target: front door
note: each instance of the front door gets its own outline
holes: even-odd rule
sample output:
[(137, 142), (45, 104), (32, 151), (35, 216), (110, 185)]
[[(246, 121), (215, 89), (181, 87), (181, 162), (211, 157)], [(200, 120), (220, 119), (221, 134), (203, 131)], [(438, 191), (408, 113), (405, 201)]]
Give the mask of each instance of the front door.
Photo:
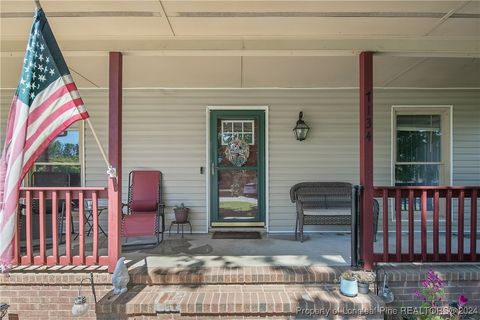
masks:
[(210, 214), (212, 226), (264, 226), (265, 218), (265, 112), (252, 110), (235, 110), (229, 111), (225, 110), (217, 111), (211, 110), (210, 115), (210, 188)]

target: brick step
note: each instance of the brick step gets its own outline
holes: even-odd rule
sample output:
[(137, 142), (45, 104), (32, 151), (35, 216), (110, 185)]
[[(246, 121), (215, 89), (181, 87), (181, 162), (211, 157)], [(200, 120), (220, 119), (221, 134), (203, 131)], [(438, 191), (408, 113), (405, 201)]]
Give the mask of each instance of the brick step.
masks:
[(255, 267), (238, 267), (234, 268), (222, 267), (196, 268), (180, 267), (182, 268), (149, 268), (141, 266), (130, 271), (130, 282), (134, 284), (142, 284), (146, 285), (161, 284), (170, 284), (174, 285), (181, 284), (187, 285), (214, 284), (299, 284), (322, 283), (338, 283), (341, 273), (350, 268), (346, 267), (336, 267), (314, 266), (299, 267), (283, 266)]
[(96, 310), (98, 319), (132, 319), (136, 316), (165, 318), (183, 316), (195, 316), (216, 317), (220, 316), (255, 317), (283, 317), (287, 318), (291, 316), (308, 317), (308, 313), (316, 312), (313, 318), (338, 316), (349, 317), (354, 310), (361, 310), (367, 314), (366, 318), (382, 318), (378, 312), (385, 305), (377, 296), (372, 293), (351, 298), (339, 294), (338, 286), (329, 284), (301, 285), (291, 284), (281, 285), (264, 284), (262, 285), (208, 285), (187, 287), (182, 285), (135, 285), (126, 293), (120, 296), (115, 296), (111, 293), (104, 297), (97, 305)]

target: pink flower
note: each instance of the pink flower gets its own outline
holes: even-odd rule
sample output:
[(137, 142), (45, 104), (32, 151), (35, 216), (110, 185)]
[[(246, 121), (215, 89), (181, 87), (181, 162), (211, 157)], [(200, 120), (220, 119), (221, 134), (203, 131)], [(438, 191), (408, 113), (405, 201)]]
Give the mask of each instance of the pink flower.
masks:
[(468, 302), (468, 298), (462, 294), (463, 295), (460, 295), (458, 299), (458, 303), (459, 307), (461, 307), (467, 304)]
[(417, 290), (416, 289), (414, 293), (417, 298), (420, 298), (421, 296), (420, 292)]

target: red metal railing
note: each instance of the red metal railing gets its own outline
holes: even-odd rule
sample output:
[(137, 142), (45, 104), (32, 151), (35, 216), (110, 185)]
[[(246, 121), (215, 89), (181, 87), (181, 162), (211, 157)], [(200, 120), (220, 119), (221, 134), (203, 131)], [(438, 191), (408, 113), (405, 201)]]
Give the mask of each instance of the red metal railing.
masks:
[[(99, 237), (98, 200), (108, 198), (107, 188), (48, 187), (36, 187), (34, 188), (21, 188), (20, 193), (21, 210), (17, 216), (17, 228), (14, 241), (14, 262), (19, 265), (109, 265), (108, 256), (99, 256)], [(87, 239), (86, 228), (91, 226), (91, 240)], [(84, 205), (88, 202), (92, 206), (87, 209)], [(77, 229), (74, 234), (72, 229), (76, 224)], [(64, 228), (60, 228), (63, 224)]]
[[(416, 186), (414, 187), (374, 187), (374, 194), (375, 198), (381, 198), (380, 203), (383, 213), (383, 245), (374, 252), (374, 260), (378, 262), (407, 262), (420, 261), (424, 262), (451, 261), (477, 261), (478, 252), (476, 243), (477, 239), (477, 200), (480, 194), (480, 187), (452, 187)], [(388, 235), (391, 225), (390, 221), (394, 222), (395, 239), (389, 239)], [(408, 243), (402, 243), (402, 232), (408, 234)], [(395, 244), (394, 250), (389, 250), (389, 240), (394, 240)], [(456, 246), (452, 246), (452, 239), (456, 237)], [(469, 218), (469, 228), (465, 229), (467, 218)], [(416, 238), (415, 233), (420, 233), (420, 242)], [(391, 217), (395, 219), (389, 217), (389, 210), (393, 210)], [(469, 243), (466, 253), (465, 242)], [(420, 207), (416, 210), (417, 203)], [(420, 216), (416, 221), (415, 216)]]

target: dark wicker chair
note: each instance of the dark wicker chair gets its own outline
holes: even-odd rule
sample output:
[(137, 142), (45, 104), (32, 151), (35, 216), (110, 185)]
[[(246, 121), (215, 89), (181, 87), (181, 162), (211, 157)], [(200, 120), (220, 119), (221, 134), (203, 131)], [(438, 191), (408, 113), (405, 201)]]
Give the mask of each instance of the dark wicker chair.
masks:
[[(295, 239), (299, 236), (302, 243), (303, 241), (303, 235), (304, 225), (351, 225), (352, 219), (352, 186), (350, 183), (336, 182), (302, 182), (293, 186), (290, 191), (290, 197), (292, 202), (296, 204), (296, 216)], [(375, 199), (374, 206), (374, 222), (375, 242), (377, 230), (379, 207), (378, 203)], [(305, 213), (311, 209), (313, 213)], [(320, 213), (312, 210), (323, 211)]]

